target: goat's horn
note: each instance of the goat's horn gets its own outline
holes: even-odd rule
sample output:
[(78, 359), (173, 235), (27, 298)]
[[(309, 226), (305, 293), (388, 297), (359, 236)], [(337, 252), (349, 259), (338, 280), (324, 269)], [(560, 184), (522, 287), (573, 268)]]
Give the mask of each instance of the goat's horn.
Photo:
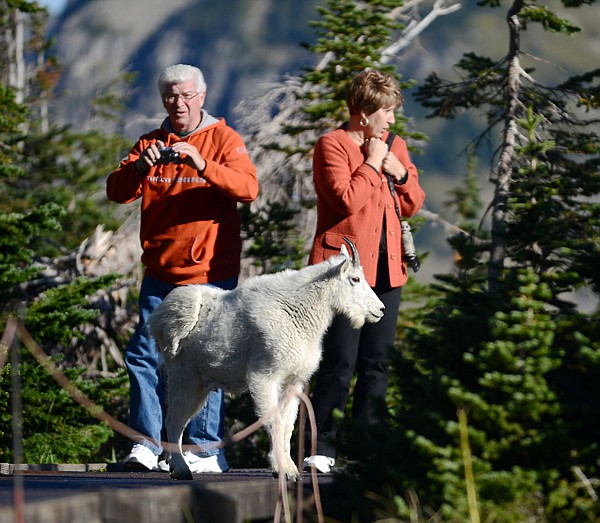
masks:
[(342, 237), (349, 245), (351, 249), (352, 255), (352, 259), (353, 265), (360, 265), (360, 261), (358, 252), (356, 247), (353, 242), (346, 237)]

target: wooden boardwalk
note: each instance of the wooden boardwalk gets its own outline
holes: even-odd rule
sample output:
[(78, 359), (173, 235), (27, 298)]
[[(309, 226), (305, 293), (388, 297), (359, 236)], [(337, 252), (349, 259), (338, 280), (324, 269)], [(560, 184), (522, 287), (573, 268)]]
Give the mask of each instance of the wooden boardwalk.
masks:
[[(156, 472), (138, 473), (122, 471), (119, 466), (95, 465), (24, 465), (16, 469), (10, 464), (0, 464), (0, 523), (20, 523), (15, 514), (15, 506), (23, 508), (23, 522), (30, 523), (187, 523), (193, 522), (212, 523), (264, 522), (273, 520), (283, 508), (279, 502), (281, 489), (279, 480), (267, 469), (238, 469), (219, 474), (196, 474), (193, 481), (185, 482), (172, 480), (167, 473)], [(288, 497), (293, 499), (290, 509), (293, 521), (298, 521), (297, 514), (307, 522), (317, 521), (312, 474), (305, 472), (300, 483), (286, 482)], [(322, 497), (333, 484), (332, 474), (318, 474), (317, 479), (317, 498)], [(298, 500), (303, 509), (297, 513), (294, 504)], [(23, 492), (23, 503), (19, 502), (19, 492)], [(280, 512), (282, 522), (284, 512)]]

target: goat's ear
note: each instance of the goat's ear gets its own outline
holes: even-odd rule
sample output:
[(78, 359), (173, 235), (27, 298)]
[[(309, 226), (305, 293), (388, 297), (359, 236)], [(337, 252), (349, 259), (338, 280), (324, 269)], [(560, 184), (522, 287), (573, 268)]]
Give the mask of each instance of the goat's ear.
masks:
[(349, 259), (350, 259), (350, 256), (345, 244), (341, 244), (340, 253), (340, 255), (342, 255)]
[(352, 263), (349, 257), (344, 259), (341, 263), (337, 264), (335, 268), (335, 274), (341, 277), (345, 277), (348, 273), (352, 267)]

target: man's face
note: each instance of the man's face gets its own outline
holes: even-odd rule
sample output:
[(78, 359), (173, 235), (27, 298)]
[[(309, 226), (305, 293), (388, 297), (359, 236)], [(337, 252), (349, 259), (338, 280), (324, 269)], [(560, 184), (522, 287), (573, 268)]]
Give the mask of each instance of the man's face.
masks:
[(194, 130), (199, 124), (201, 119), (201, 115), (200, 111), (204, 103), (205, 97), (205, 93), (197, 93), (194, 80), (190, 80), (182, 83), (171, 85), (163, 95), (163, 104), (169, 116), (172, 125), (175, 131), (180, 132), (188, 132)]

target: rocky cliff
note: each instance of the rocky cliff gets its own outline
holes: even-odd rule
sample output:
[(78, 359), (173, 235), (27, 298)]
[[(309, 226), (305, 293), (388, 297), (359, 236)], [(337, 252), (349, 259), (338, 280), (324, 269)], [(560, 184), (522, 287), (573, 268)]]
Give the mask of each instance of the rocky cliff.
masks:
[(202, 0), (86, 0), (73, 0), (54, 21), (51, 31), (56, 41), (56, 51), (64, 70), (60, 88), (65, 95), (58, 98), (53, 108), (53, 116), (59, 123), (69, 123), (77, 129), (87, 129), (97, 124), (91, 120), (91, 101), (96, 95), (109, 91), (124, 92), (119, 80), (124, 72), (137, 72), (137, 79), (128, 91), (131, 96), (130, 110), (121, 123), (123, 132), (132, 139), (148, 128), (152, 120), (159, 121), (164, 113), (156, 88), (156, 80), (163, 67), (179, 62), (197, 65), (203, 70), (208, 85), (206, 107), (212, 114), (229, 117), (236, 104), (246, 97), (258, 93), (266, 82), (278, 79), (283, 74), (296, 71), (314, 58), (298, 44), (315, 38), (308, 22), (317, 18), (316, 0), (229, 0), (225, 3)]

